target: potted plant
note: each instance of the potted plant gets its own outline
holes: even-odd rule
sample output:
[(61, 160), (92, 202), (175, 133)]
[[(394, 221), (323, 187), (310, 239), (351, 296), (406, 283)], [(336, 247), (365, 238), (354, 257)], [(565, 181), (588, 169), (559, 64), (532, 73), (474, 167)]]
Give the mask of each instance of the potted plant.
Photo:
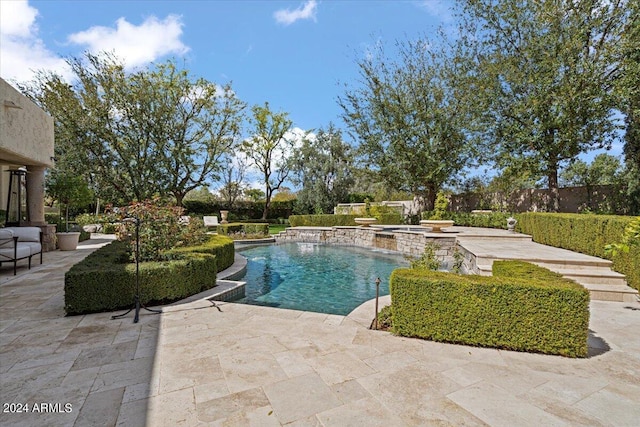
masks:
[[(70, 207), (76, 207), (85, 205), (91, 202), (93, 198), (92, 192), (88, 187), (86, 181), (80, 176), (63, 171), (53, 169), (48, 175), (46, 183), (48, 194), (57, 201), (61, 210), (64, 204), (65, 213), (64, 232), (58, 230), (56, 234), (59, 250), (75, 250), (79, 241), (80, 231), (70, 231), (69, 226), (69, 211)], [(58, 224), (58, 229), (60, 228), (60, 224)]]

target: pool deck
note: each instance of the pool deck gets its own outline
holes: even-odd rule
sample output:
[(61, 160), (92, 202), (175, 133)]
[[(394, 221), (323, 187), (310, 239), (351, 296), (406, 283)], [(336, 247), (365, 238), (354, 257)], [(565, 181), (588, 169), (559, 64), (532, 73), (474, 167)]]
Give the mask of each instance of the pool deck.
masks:
[[(45, 425), (52, 426), (363, 426), (485, 425), (500, 426), (578, 425), (637, 426), (640, 414), (640, 302), (590, 302), (590, 357), (578, 359), (454, 345), (405, 338), (367, 329), (374, 310), (371, 300), (347, 316), (340, 316), (228, 303), (214, 305), (204, 299), (163, 307), (160, 315), (141, 311), (139, 324), (132, 323), (133, 313), (113, 321), (110, 313), (64, 317), (64, 273), (69, 267), (108, 240), (94, 239), (81, 243), (77, 251), (44, 253), (45, 264), (19, 268), (16, 278), (8, 265), (0, 267), (0, 400), (3, 404), (0, 425), (23, 426)], [(7, 413), (19, 408), (8, 403), (29, 404), (29, 413)]]

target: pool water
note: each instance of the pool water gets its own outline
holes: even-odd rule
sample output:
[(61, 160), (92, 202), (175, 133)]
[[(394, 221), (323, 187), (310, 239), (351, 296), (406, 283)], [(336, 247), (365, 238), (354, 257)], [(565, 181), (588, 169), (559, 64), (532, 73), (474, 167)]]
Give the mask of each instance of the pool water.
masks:
[(388, 281), (392, 271), (397, 268), (409, 266), (403, 255), (354, 247), (335, 246), (307, 243), (287, 243), (285, 244), (254, 247), (238, 251), (247, 258), (247, 272), (241, 280), (246, 282), (245, 297), (235, 302), (333, 314), (346, 315), (365, 301), (375, 298), (376, 289), (375, 278), (381, 278), (380, 295), (389, 295)]

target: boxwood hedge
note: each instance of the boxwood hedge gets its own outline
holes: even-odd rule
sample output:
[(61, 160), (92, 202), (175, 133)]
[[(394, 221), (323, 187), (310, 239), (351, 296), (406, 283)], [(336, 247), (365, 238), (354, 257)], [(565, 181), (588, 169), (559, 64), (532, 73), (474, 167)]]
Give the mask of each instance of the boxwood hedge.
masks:
[[(129, 261), (129, 246), (126, 242), (115, 241), (92, 253), (79, 263), (73, 266), (65, 275), (65, 310), (68, 315), (72, 315), (117, 310), (131, 307), (134, 301), (136, 278), (136, 265)], [(172, 302), (209, 289), (215, 286), (217, 272), (233, 263), (234, 250), (232, 240), (223, 236), (213, 236), (210, 241), (200, 246), (176, 249), (167, 252), (169, 260), (160, 262), (144, 262), (139, 264), (141, 303), (147, 305)]]
[(583, 287), (552, 272), (530, 264), (512, 261), (494, 262), (496, 275), (491, 277), (457, 274), (409, 269), (398, 269), (393, 272), (390, 281), (393, 318), (393, 332), (399, 335), (460, 344), (553, 354), (574, 357), (586, 357), (587, 351), (589, 294)]
[[(356, 226), (355, 218), (361, 217), (364, 215), (324, 214), (318, 215), (291, 215), (289, 218), (289, 222), (292, 227), (301, 226), (320, 226), (324, 227), (345, 226)], [(376, 215), (379, 224), (392, 225), (403, 224), (402, 216), (398, 213), (387, 213), (385, 214)]]
[(518, 230), (532, 236), (533, 240), (539, 243), (562, 248), (598, 257), (609, 259), (613, 260), (613, 269), (625, 275), (630, 286), (640, 290), (640, 247), (632, 247), (628, 253), (621, 252), (613, 256), (606, 254), (604, 249), (607, 244), (616, 243), (622, 240), (624, 230), (635, 217), (610, 215), (533, 213), (518, 214)]

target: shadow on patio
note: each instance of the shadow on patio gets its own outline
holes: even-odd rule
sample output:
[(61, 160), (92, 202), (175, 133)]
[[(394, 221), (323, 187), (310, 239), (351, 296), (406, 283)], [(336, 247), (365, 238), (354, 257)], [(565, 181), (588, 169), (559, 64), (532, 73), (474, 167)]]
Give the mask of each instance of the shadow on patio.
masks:
[[(64, 252), (58, 251), (45, 253), (43, 264), (33, 263), (29, 271), (26, 260), (18, 264), (18, 276), (13, 276), (12, 266), (4, 265), (0, 269), (0, 398), (3, 404), (16, 404), (0, 415), (0, 424), (17, 426), (48, 425), (115, 425), (120, 415), (120, 422), (126, 421), (120, 414), (121, 405), (147, 398), (150, 389), (160, 321), (160, 316), (141, 311), (139, 323), (133, 324), (133, 312), (120, 319), (111, 320), (112, 312), (66, 317), (64, 311), (64, 274), (74, 264), (99, 247), (111, 241), (108, 235), (81, 242), (76, 251)], [(145, 425), (146, 405), (135, 405), (135, 420), (130, 419), (127, 425)]]

